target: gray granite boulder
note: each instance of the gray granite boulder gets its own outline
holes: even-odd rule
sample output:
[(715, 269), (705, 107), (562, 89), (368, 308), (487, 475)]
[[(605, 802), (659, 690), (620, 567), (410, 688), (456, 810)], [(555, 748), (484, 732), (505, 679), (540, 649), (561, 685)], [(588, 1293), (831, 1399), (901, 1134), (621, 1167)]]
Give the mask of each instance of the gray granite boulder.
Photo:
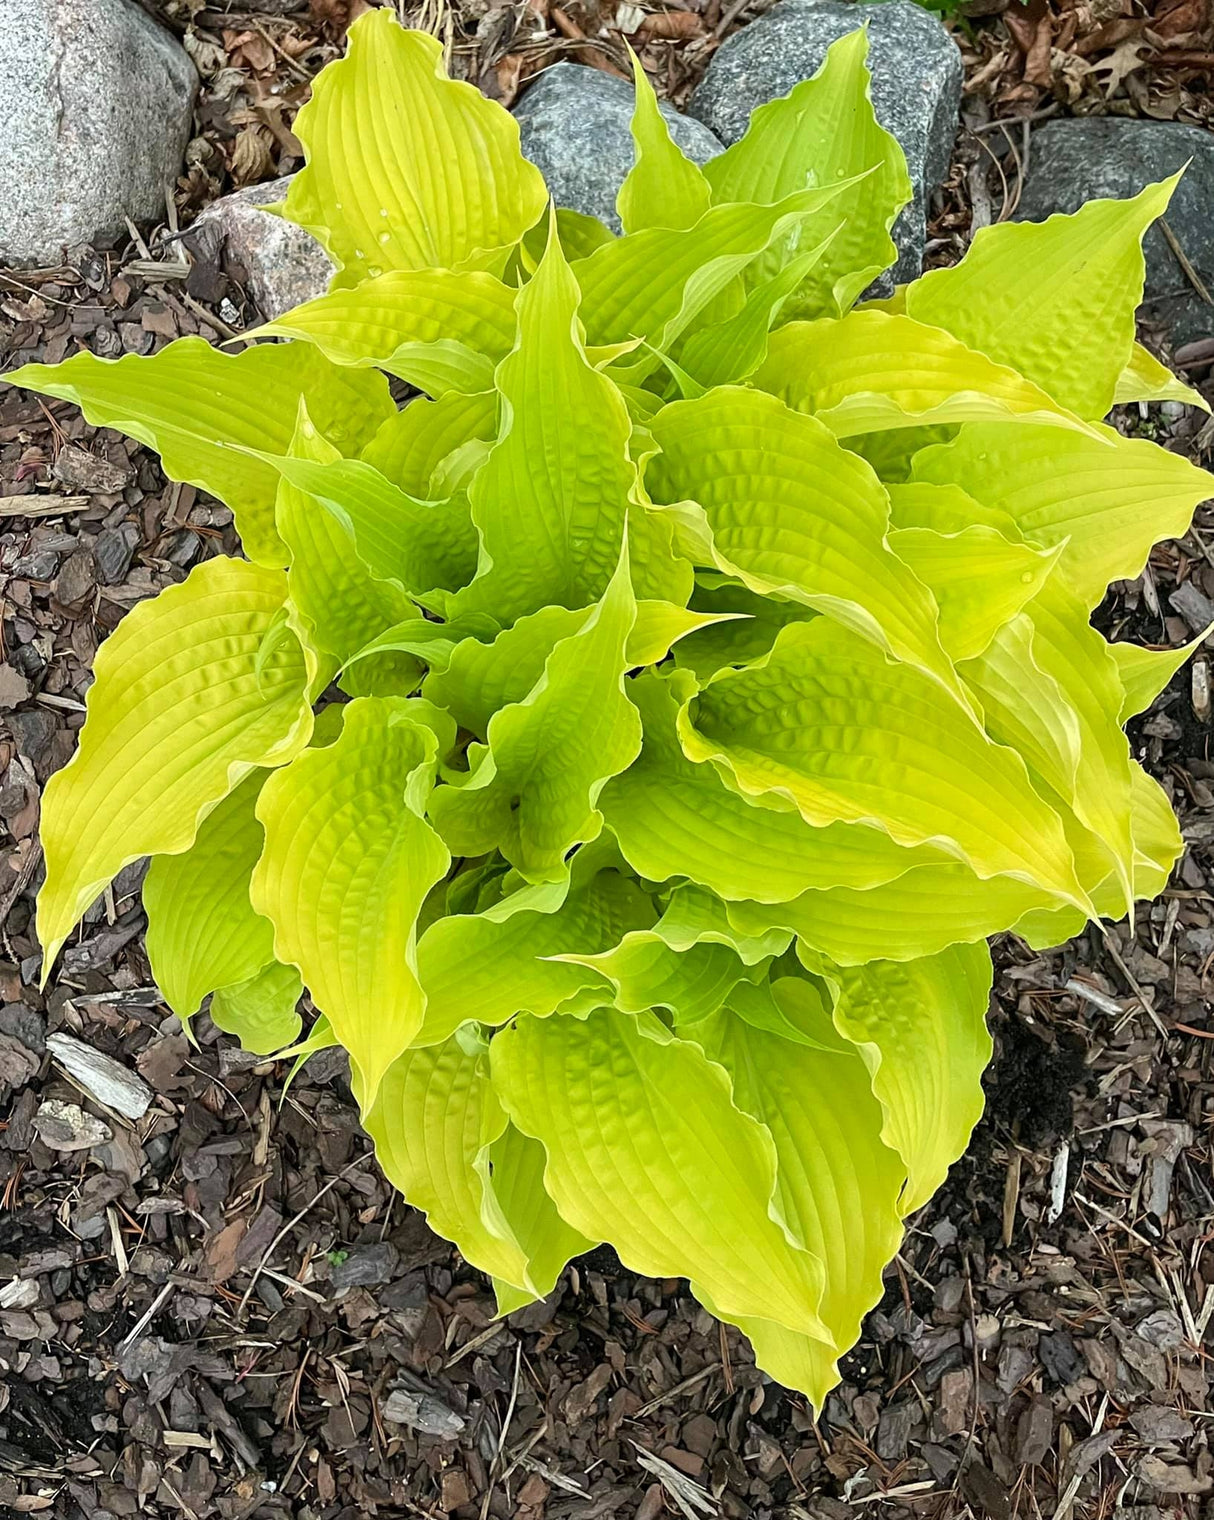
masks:
[[(560, 63), (543, 72), (512, 109), (520, 125), (523, 154), (541, 170), (557, 205), (596, 216), (618, 233), (621, 229), (615, 209), (615, 197), (635, 158), (630, 128), (634, 95), (631, 83), (585, 65)], [(662, 109), (675, 140), (686, 155), (701, 165), (722, 150), (723, 144), (703, 125), (663, 103)]]
[(123, 228), (125, 216), (137, 220), (165, 216), (165, 192), (178, 175), (191, 129), (197, 74), (191, 61), (175, 39), (133, 0), (2, 0), (0, 22), (0, 261), (21, 265), (58, 263), (66, 249), (87, 242), (100, 232)]
[(265, 320), (274, 320), (293, 307), (325, 294), (335, 266), (320, 243), (301, 227), (261, 208), (284, 199), (294, 175), (240, 189), (205, 208), (186, 236), (192, 249), (212, 257), (223, 252), (244, 271), (250, 294)]
[(872, 5), (845, 0), (781, 0), (765, 16), (731, 36), (715, 54), (687, 109), (728, 146), (743, 136), (754, 108), (783, 95), (818, 70), (831, 43), (867, 22), (873, 105), (878, 121), (899, 140), (906, 157), (915, 197), (896, 223), (893, 234), (900, 251), (893, 278), (902, 283), (921, 274), (928, 197), (947, 172), (956, 133), (963, 72), (962, 57), (937, 17), (910, 0), (882, 0)]
[[(1133, 196), (1148, 183), (1165, 179), (1192, 159), (1163, 220), (1206, 290), (1214, 296), (1214, 134), (1200, 127), (1116, 117), (1072, 119), (1046, 123), (1032, 137), (1029, 172), (1017, 213), (1017, 219), (1039, 221), (1056, 212), (1074, 213), (1087, 199)], [(1156, 223), (1143, 240), (1148, 265), (1142, 317), (1166, 327), (1177, 345), (1214, 335), (1214, 308), (1200, 296), (1163, 230)]]

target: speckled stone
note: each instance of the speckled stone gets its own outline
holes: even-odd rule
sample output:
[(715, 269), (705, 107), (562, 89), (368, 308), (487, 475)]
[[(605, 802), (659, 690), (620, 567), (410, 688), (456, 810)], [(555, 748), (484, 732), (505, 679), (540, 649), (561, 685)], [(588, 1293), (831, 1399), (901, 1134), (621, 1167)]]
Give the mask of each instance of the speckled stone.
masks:
[[(615, 209), (615, 197), (634, 160), (634, 146), (630, 131), (634, 95), (631, 83), (585, 65), (561, 63), (543, 72), (512, 109), (520, 125), (523, 152), (541, 171), (557, 205), (598, 217), (617, 233), (622, 229)], [(663, 103), (662, 111), (681, 150), (700, 165), (723, 150), (723, 144), (702, 124)]]
[(303, 229), (281, 217), (260, 208), (284, 200), (294, 175), (241, 189), (213, 203), (198, 218), (188, 234), (195, 247), (212, 254), (223, 250), (244, 270), (250, 294), (265, 320), (274, 320), (293, 307), (325, 294), (335, 266), (319, 242)]
[(734, 34), (719, 48), (688, 105), (689, 114), (699, 119), (727, 146), (743, 136), (754, 108), (783, 95), (818, 70), (831, 43), (867, 22), (873, 105), (879, 122), (899, 140), (906, 157), (915, 197), (896, 222), (892, 235), (901, 252), (893, 274), (898, 282), (914, 279), (922, 270), (928, 196), (946, 174), (956, 133), (963, 72), (961, 55), (937, 17), (910, 0), (883, 0), (874, 4), (851, 3), (847, 0), (781, 0), (765, 16)]
[(194, 65), (176, 40), (133, 0), (4, 0), (0, 8), (0, 261), (18, 265), (57, 264), (68, 250), (91, 241), (97, 234), (122, 228), (126, 217), (137, 221), (165, 216), (166, 192), (180, 173), (198, 81)]
[[(1033, 135), (1029, 172), (1017, 213), (1018, 219), (1038, 221), (1056, 212), (1074, 213), (1089, 198), (1133, 196), (1147, 184), (1167, 178), (1192, 159), (1164, 217), (1171, 232), (1208, 291), (1214, 294), (1214, 136), (1201, 127), (1108, 116), (1049, 122)], [(1158, 224), (1144, 238), (1147, 268), (1143, 317), (1166, 328), (1177, 345), (1214, 335), (1214, 310), (1195, 289)]]

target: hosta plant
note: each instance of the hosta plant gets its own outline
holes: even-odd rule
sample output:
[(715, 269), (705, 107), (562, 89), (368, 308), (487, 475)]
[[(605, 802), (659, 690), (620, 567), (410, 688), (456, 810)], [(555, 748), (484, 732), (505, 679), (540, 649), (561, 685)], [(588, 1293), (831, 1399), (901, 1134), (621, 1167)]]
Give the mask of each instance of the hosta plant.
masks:
[[(148, 956), (167, 1003), (187, 1021), (201, 1006), (255, 1053), (345, 1045), (361, 1113), (387, 1175), (496, 1287), (503, 1312), (550, 1292), (566, 1260), (605, 1240), (634, 1271), (687, 1278), (702, 1304), (749, 1335), (761, 1367), (820, 1404), (881, 1285), (907, 1217), (936, 1190), (980, 1115), (993, 933), (1048, 946), (1161, 890), (1181, 843), (1165, 793), (1133, 760), (1121, 726), (1164, 686), (1186, 653), (1107, 643), (1088, 620), (1110, 581), (1139, 574), (1155, 540), (1184, 532), (1211, 479), (1179, 457), (1102, 422), (1116, 401), (1194, 397), (1133, 340), (1144, 228), (1166, 208), (1172, 182), (1043, 223), (983, 229), (962, 262), (876, 300), (863, 295), (896, 255), (889, 229), (911, 193), (902, 152), (872, 116), (862, 31), (837, 42), (818, 75), (756, 113), (746, 137), (701, 170), (673, 145), (643, 72), (636, 72), (635, 163), (617, 200), (623, 232), (550, 205), (508, 113), (444, 74), (438, 42), (376, 9), (361, 17), (297, 121), (308, 159), (280, 211), (322, 240), (338, 267), (329, 293), (290, 312), (235, 354), (187, 337), (154, 356), (30, 365), (10, 376), (158, 449), (166, 471), (229, 504), (246, 558), (213, 558), (129, 615), (100, 649), (77, 755), (46, 787), (38, 923), (47, 971), (84, 911), (125, 864), (147, 855)], [(303, 989), (317, 1017), (301, 1040)]]

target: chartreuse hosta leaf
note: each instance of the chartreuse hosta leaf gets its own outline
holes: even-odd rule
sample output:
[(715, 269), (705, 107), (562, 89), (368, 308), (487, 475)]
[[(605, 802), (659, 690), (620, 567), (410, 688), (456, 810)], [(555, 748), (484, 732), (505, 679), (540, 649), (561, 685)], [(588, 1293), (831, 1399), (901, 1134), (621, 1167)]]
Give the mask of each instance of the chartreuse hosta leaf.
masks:
[(1145, 711), (1169, 684), (1172, 678), (1194, 652), (1200, 648), (1212, 630), (1208, 629), (1189, 643), (1172, 649), (1154, 649), (1140, 647), (1128, 642), (1117, 642), (1107, 646), (1118, 671), (1123, 693), (1118, 720), (1123, 723), (1133, 716)]
[(730, 918), (743, 933), (758, 934), (778, 927), (796, 934), (801, 942), (843, 966), (865, 965), (878, 944), (885, 960), (905, 962), (932, 955), (954, 944), (974, 944), (1029, 913), (1067, 911), (1082, 923), (1080, 909), (1056, 909), (1057, 898), (1033, 884), (1011, 876), (978, 877), (970, 867), (954, 860), (917, 863), (897, 876), (866, 887), (837, 886), (809, 890), (783, 904), (738, 903), (729, 905)]
[(1129, 361), (1118, 377), (1113, 398), (1115, 404), (1171, 400), (1198, 407), (1208, 412), (1212, 409), (1201, 394), (1181, 381), (1147, 349), (1138, 343), (1134, 342)]
[(946, 329), (972, 348), (1014, 368), (1080, 417), (1102, 419), (1114, 402), (1119, 378), (1132, 359), (1136, 309), (1141, 301), (1146, 267), (1140, 243), (1148, 226), (1165, 211), (1180, 174), (1126, 200), (1093, 200), (1073, 215), (1054, 215), (1043, 223), (1007, 222), (979, 229), (963, 261), (951, 268), (931, 271), (907, 288), (905, 310), (911, 318)]
[(562, 1269), (570, 1259), (592, 1249), (597, 1242), (587, 1239), (561, 1218), (544, 1185), (545, 1152), (542, 1145), (509, 1123), (501, 1135), (491, 1144), (489, 1152), (493, 1192), (497, 1206), (526, 1256), (530, 1290), (520, 1288), (501, 1279), (494, 1279), (499, 1314), (504, 1314), (551, 1293)]
[(714, 762), (725, 780), (743, 796), (791, 802), (808, 824), (871, 821), (904, 846), (934, 844), (986, 876), (1010, 874), (1085, 907), (1087, 903), (1058, 817), (1033, 791), (1025, 765), (1016, 752), (992, 742), (936, 683), (910, 665), (888, 663), (878, 649), (830, 619), (783, 628), (766, 660), (740, 670), (722, 672), (684, 706), (679, 719), (680, 740), (690, 759)]
[(306, 167), (294, 178), (282, 211), (319, 239), (339, 266), (333, 288), (347, 288), (389, 270), (491, 268), (541, 215), (546, 199), (542, 176), (521, 154), (515, 120), (470, 85), (446, 77), (439, 40), (421, 31), (402, 29), (388, 10), (364, 14), (350, 29), (347, 55), (319, 76), (293, 127), (305, 149)]
[(495, 1203), (489, 1167), (490, 1146), (504, 1134), (508, 1120), (489, 1080), (485, 1054), (466, 1051), (457, 1039), (442, 1044), (403, 1052), (387, 1068), (373, 1104), (363, 1104), (363, 1123), (375, 1144), (377, 1157), (384, 1171), (410, 1204), (424, 1211), (433, 1229), (453, 1241), (471, 1264), (518, 1287), (529, 1288), (526, 1255)]
[(904, 1216), (920, 1208), (940, 1185), (954, 1159), (961, 1154), (984, 1105), (980, 1080), (993, 1048), (985, 1023), (992, 982), (992, 965), (986, 945), (956, 946), (910, 964), (875, 960), (866, 966), (830, 973), (838, 983), (834, 1021), (840, 1033), (858, 1046), (872, 1076), (872, 1089), (885, 1115), (881, 1138), (902, 1157), (908, 1177), (899, 1205)]
[(731, 926), (723, 905), (715, 912), (711, 895), (694, 886), (675, 890), (669, 908), (652, 928), (632, 931), (610, 949), (590, 954), (562, 954), (558, 959), (572, 961), (596, 971), (614, 988), (614, 1006), (626, 1013), (639, 1013), (662, 1006), (689, 1023), (717, 1012), (739, 980), (759, 981), (772, 958), (787, 949), (791, 935), (774, 930), (753, 938), (744, 936)]
[[(328, 669), (341, 668), (384, 627), (406, 617), (415, 608), (396, 582), (376, 577), (358, 553), (354, 531), (284, 475), (280, 480), (276, 508), (276, 525), (291, 557), (287, 575), (289, 618), (304, 643), (328, 658)], [(314, 426), (301, 399), (300, 421), (290, 447), (290, 456), (326, 465), (341, 456)], [(378, 678), (390, 691), (396, 681), (411, 690), (421, 672), (416, 662), (392, 652), (379, 657), (373, 666), (362, 666), (357, 675), (364, 682)]]
[(316, 1005), (352, 1056), (360, 1103), (372, 1102), (386, 1071), (417, 1033), (424, 1013), (424, 995), (415, 970), (415, 923), (424, 896), (450, 865), (446, 849), (422, 815), (435, 768), (438, 738), (406, 700), (363, 698), (348, 705), (340, 737), (326, 748), (309, 750), (264, 786), (256, 809), (267, 839), (252, 879), (253, 905), (274, 922), (276, 958), (298, 967)]
[[(1015, 746), (1027, 723), (1047, 724), (1064, 718), (1075, 734), (1073, 775), (1044, 770), (1037, 749), (1021, 750), (1073, 809), (1081, 822), (1103, 842), (1124, 886), (1123, 910), (1133, 902), (1130, 815), (1131, 760), (1128, 743), (1112, 713), (1119, 710), (1124, 695), (1116, 662), (1102, 636), (1086, 622), (1083, 605), (1061, 581), (1052, 579), (1026, 609), (1032, 626), (1031, 661), (1023, 663), (1011, 646), (998, 640), (984, 666), (995, 678), (976, 682), (979, 699), (986, 711), (988, 732)], [(1026, 718), (1025, 681), (1032, 681), (1033, 666), (1047, 678), (1064, 700), (1045, 701), (1040, 711)]]
[(783, 903), (809, 888), (825, 888), (840, 882), (863, 887), (898, 877), (916, 860), (942, 858), (934, 850), (901, 848), (883, 829), (843, 823), (812, 827), (797, 811), (753, 806), (743, 795), (727, 786), (713, 765), (691, 761), (680, 744), (675, 724), (680, 705), (695, 692), (695, 684), (684, 671), (665, 679), (651, 673), (631, 682), (629, 691), (644, 720), (644, 741), (641, 755), (629, 769), (609, 782), (600, 797), (600, 807), (627, 860), (641, 876), (655, 881), (684, 875), (724, 898)]
[(604, 1003), (611, 1001), (610, 983), (595, 968), (553, 958), (564, 953), (594, 954), (619, 944), (628, 932), (649, 927), (658, 915), (649, 898), (631, 877), (621, 872), (598, 845), (575, 854), (569, 880), (520, 887), (480, 913), (453, 913), (428, 927), (418, 944), (418, 969), (427, 998), (425, 1018), (415, 1043), (428, 1045), (446, 1039), (466, 1021), (497, 1027), (522, 1011), (545, 1017), (588, 986), (602, 989)]
[(269, 657), (258, 662), (262, 642), (281, 615), (286, 587), (283, 573), (222, 557), (198, 566), (183, 583), (136, 607), (98, 651), (79, 748), (67, 766), (50, 780), (44, 793), (41, 832), (47, 875), (39, 897), (37, 923), (46, 976), (66, 937), (85, 910), (124, 866), (144, 855), (177, 854), (189, 849), (205, 816), (254, 769), (285, 764), (308, 742), (313, 719), (305, 696), (305, 663), (298, 641), (289, 633), (274, 641)]
[(523, 1017), (491, 1041), (490, 1058), (495, 1090), (517, 1128), (541, 1142), (547, 1154), (546, 1185), (562, 1217), (589, 1239), (607, 1239), (630, 1269), (657, 1276), (686, 1275), (724, 1317), (761, 1316), (798, 1332), (821, 1335), (822, 1265), (790, 1239), (776, 1212), (776, 1150), (768, 1129), (735, 1106), (725, 1070), (708, 1061), (699, 1047), (672, 1036), (652, 1015), (632, 1016), (600, 1011), (584, 1019)]
[(152, 357), (130, 355), (113, 362), (80, 352), (57, 366), (27, 365), (4, 376), (6, 381), (77, 403), (93, 426), (115, 427), (158, 451), (168, 476), (206, 489), (232, 508), (245, 552), (254, 562), (283, 567), (287, 555), (273, 523), (278, 478), (272, 466), (237, 450), (243, 447), (285, 452), (294, 433), (300, 398), (305, 398), (312, 421), (343, 454), (356, 454), (394, 409), (384, 377), (372, 371), (342, 369), (330, 363), (319, 351), (302, 346), (262, 345), (231, 355), (215, 350), (199, 337), (180, 339)]
[[(215, 559), (129, 614), (101, 648), (76, 758), (44, 790), (38, 928), (47, 968), (83, 912), (123, 865), (148, 854), (149, 955), (168, 1002), (186, 1020), (202, 1005), (252, 1052), (294, 1060), (340, 1042), (386, 1174), (493, 1283), (502, 1313), (551, 1293), (568, 1258), (606, 1240), (632, 1269), (689, 1278), (702, 1304), (745, 1330), (762, 1370), (822, 1402), (879, 1289), (903, 1219), (938, 1186), (980, 1112), (991, 935), (1012, 931), (1042, 949), (1161, 890), (1183, 846), (1166, 794), (1133, 760), (1119, 724), (1158, 694), (1188, 652), (1108, 645), (1087, 617), (1111, 580), (1138, 575), (1158, 537), (1181, 535), (1214, 482), (1183, 458), (1099, 422), (1108, 400), (1195, 399), (1131, 338), (1141, 232), (1169, 187), (1045, 223), (984, 231), (961, 266), (852, 307), (894, 250), (889, 227), (908, 193), (903, 153), (872, 117), (862, 33), (840, 39), (817, 75), (760, 111), (743, 139), (701, 171), (681, 156), (638, 69), (634, 167), (619, 196), (624, 236), (579, 213), (553, 213), (503, 108), (442, 75), (440, 45), (379, 8), (353, 24), (348, 56), (323, 74), (297, 122), (308, 160), (285, 205), (338, 259), (333, 289), (262, 331), (280, 340), (228, 357), (192, 337), (150, 357), (26, 367), (10, 375), (160, 449), (167, 471), (231, 505), (247, 559)], [(302, 1041), (298, 1008), (305, 986), (319, 1013)]]
[[(714, 202), (773, 202), (806, 185), (825, 185), (867, 174), (798, 231), (801, 248), (817, 243), (834, 224), (840, 229), (810, 274), (803, 276), (795, 302), (801, 314), (832, 316), (844, 314), (864, 288), (898, 256), (889, 231), (912, 192), (902, 146), (876, 122), (870, 99), (866, 33), (858, 29), (833, 44), (816, 76), (797, 85), (787, 96), (758, 107), (743, 138), (704, 167)], [(768, 274), (774, 260), (770, 253), (759, 262), (758, 270)]]
[(258, 330), (258, 334), (275, 335), (313, 344), (335, 364), (359, 367), (376, 366), (438, 397), (449, 391), (476, 393), (492, 388), (494, 366), (511, 348), (515, 333), (514, 292), (494, 276), (476, 270), (457, 273), (441, 269), (402, 269), (386, 273), (352, 288), (341, 288), (297, 307)]
[(908, 1173), (900, 1155), (882, 1140), (883, 1115), (859, 1049), (836, 1032), (825, 1009), (812, 1020), (819, 1046), (793, 1042), (754, 1027), (725, 1010), (686, 1031), (730, 1075), (735, 1103), (769, 1129), (777, 1154), (777, 1205), (784, 1225), (824, 1266), (824, 1289), (820, 1310), (830, 1341), (800, 1336), (767, 1322), (743, 1324), (768, 1364), (787, 1376), (793, 1370), (817, 1407), (837, 1380), (837, 1358), (857, 1339), (863, 1315), (881, 1299), (883, 1269), (899, 1247), (902, 1231), (899, 1197)]
[(1041, 547), (1064, 545), (1058, 571), (1089, 609), (1099, 603), (1112, 579), (1134, 579), (1141, 571), (1155, 541), (1186, 532), (1196, 506), (1212, 494), (1212, 477), (1183, 458), (1144, 440), (1126, 438), (1105, 427), (1093, 438), (1051, 427), (965, 426), (953, 442), (929, 447), (914, 457), (913, 478), (917, 481), (960, 486), (985, 505), (1011, 516), (1026, 540)]
[(338, 458), (319, 460), (288, 452), (278, 455), (260, 454), (287, 483), (313, 500), (315, 510), (328, 512), (354, 541), (356, 554), (374, 578), (394, 584), (398, 591), (418, 594), (455, 591), (473, 575), (476, 561), (476, 536), (465, 497), (457, 495), (443, 501), (419, 501), (397, 487), (365, 460)]
[(639, 58), (632, 57), (636, 101), (630, 129), (636, 148), (636, 161), (623, 182), (617, 196), (617, 208), (625, 233), (634, 233), (653, 228), (691, 228), (709, 208), (710, 186), (700, 167), (687, 158), (675, 142)]
[(400, 489), (420, 500), (437, 500), (449, 493), (446, 481), (457, 456), (465, 457), (479, 445), (486, 449), (496, 430), (497, 394), (490, 390), (469, 395), (451, 391), (436, 401), (421, 396), (383, 422), (360, 456)]
[(264, 836), (254, 810), (265, 773), (256, 771), (232, 791), (200, 824), (193, 847), (184, 853), (154, 857), (143, 885), (143, 900), (148, 919), (146, 943), (151, 968), (166, 1002), (184, 1022), (194, 1015), (209, 992), (252, 979), (273, 961), (273, 924), (254, 910), (249, 895), (250, 875), (262, 851)]
[(774, 593), (830, 614), (895, 653), (939, 674), (949, 685), (956, 681), (940, 643), (937, 608), (929, 590), (888, 547), (889, 503), (881, 483), (866, 463), (841, 447), (826, 426), (759, 392), (722, 387), (697, 400), (672, 403), (649, 424), (661, 452), (649, 461), (644, 484), (655, 502), (677, 504), (682, 529), (701, 564), (711, 556), (719, 569), (739, 578), (753, 592)]
[(940, 642), (954, 660), (967, 660), (981, 653), (1000, 629), (1040, 590), (1057, 561), (1059, 551), (1039, 551), (1022, 543), (1015, 543), (993, 528), (978, 523), (949, 535), (927, 528), (915, 527), (896, 530), (888, 536), (891, 549), (930, 590), (939, 607)]
[[(665, 354), (765, 250), (785, 240), (811, 216), (831, 206), (852, 180), (818, 188), (800, 189), (769, 206), (741, 203), (714, 206), (689, 229), (654, 228), (612, 241), (573, 265), (582, 295), (580, 313), (589, 343), (603, 345), (638, 337)], [(644, 348), (638, 358), (616, 364), (621, 376), (642, 378), (660, 364), (658, 357)], [(819, 245), (826, 234), (818, 233), (810, 247)]]
[(789, 323), (770, 338), (768, 357), (754, 377), (755, 385), (784, 399), (791, 407), (816, 415), (840, 438), (892, 429), (978, 422), (1033, 422), (1097, 438), (1095, 430), (1007, 365), (998, 363), (943, 330), (904, 316), (869, 309), (853, 311), (841, 319)]
[(641, 747), (641, 720), (624, 691), (627, 643), (636, 616), (625, 551), (605, 593), (579, 628), (554, 645), (532, 690), (524, 699), (499, 708), (488, 721), (485, 746), (478, 746), (469, 773), (435, 792), (430, 802), (430, 817), (454, 853), (472, 857), (498, 848), (528, 881), (559, 881), (567, 869), (565, 858), (572, 846), (596, 838), (603, 819), (595, 804), (606, 781), (632, 763)]
[(619, 559), (630, 495), (635, 490), (635, 467), (627, 454), (631, 425), (625, 404), (612, 383), (589, 363), (577, 328), (578, 286), (556, 238), (552, 236), (534, 277), (518, 296), (518, 343), (499, 368), (497, 380), (502, 410), (498, 439), (471, 488), (472, 516), (480, 535), (480, 561), (476, 578), (458, 601), (459, 610), (489, 611), (503, 624), (553, 603), (572, 608), (583, 607), (600, 597)]
[(210, 1016), (218, 1028), (237, 1037), (244, 1048), (256, 1054), (273, 1054), (297, 1039), (302, 1025), (296, 1006), (304, 990), (298, 969), (272, 960), (256, 974), (244, 981), (218, 988), (211, 999)]

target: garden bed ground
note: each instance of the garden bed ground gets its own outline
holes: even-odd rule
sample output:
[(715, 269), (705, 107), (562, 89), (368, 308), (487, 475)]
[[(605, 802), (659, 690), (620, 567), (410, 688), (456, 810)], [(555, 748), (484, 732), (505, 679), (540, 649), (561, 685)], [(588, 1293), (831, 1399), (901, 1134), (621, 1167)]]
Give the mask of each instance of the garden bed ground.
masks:
[[(847, 1508), (918, 1515), (1147, 1520), (1214, 1512), (1207, 1329), (1214, 1320), (1214, 1018), (1214, 777), (1209, 704), (1186, 671), (1134, 731), (1136, 749), (1175, 797), (1190, 848), (1168, 892), (1139, 922), (1038, 957), (1001, 942), (987, 1116), (938, 1198), (914, 1220), (883, 1300), (816, 1428), (803, 1401), (760, 1379), (742, 1342), (700, 1312), (680, 1282), (639, 1282), (603, 1250), (573, 1265), (553, 1300), (495, 1324), (488, 1286), (388, 1191), (369, 1156), (338, 1060), (316, 1058), (282, 1099), (284, 1066), (253, 1064), (200, 1018), (195, 1051), (157, 998), (142, 950), (137, 874), (124, 873), (41, 998), (31, 920), (39, 788), (70, 753), (92, 653), (128, 607), (233, 540), (227, 511), (164, 478), (146, 450), (85, 427), (73, 408), (0, 391), (0, 561), (4, 602), (0, 689), (0, 1313), (0, 1514), (222, 1517), (409, 1515), (475, 1517), (842, 1516)], [(1114, 79), (1113, 110), (1202, 121), (1211, 59), (1169, 54), (1182, 6), (1147, 7), (1136, 31), (1085, 3), (1051, 12), (1037, 0), (1023, 13), (974, 23), (966, 113), (1091, 109)], [(313, 16), (167, 0), (207, 78), (190, 176), (173, 211), (182, 224), (218, 192), (292, 167), (291, 111), (310, 74), (336, 49), (347, 0), (313, 0)], [(57, 270), (0, 277), (0, 367), (75, 351), (147, 352), (183, 332), (227, 337), (251, 318), (239, 286), (216, 267), (164, 278), (178, 256), (164, 227)], [(585, 9), (504, 7), (427, 0), (423, 20), (462, 48), (468, 72), (508, 99), (522, 74), (556, 51), (610, 66), (622, 60)], [(1190, 537), (1157, 550), (1147, 575), (1111, 596), (1100, 617), (1117, 635), (1175, 645), (1214, 617), (1214, 510), (1204, 508)], [(111, 1140), (92, 1151), (50, 1149), (32, 1126), (40, 1102), (81, 1094), (43, 1050), (47, 1030), (75, 1035), (141, 1073), (157, 1096), (137, 1125), (105, 1113)], [(973, 218), (999, 216), (1018, 164), (989, 134), (964, 134), (932, 228), (934, 257), (954, 256)], [(688, 2), (645, 22), (648, 58), (681, 96), (741, 8)], [(1197, 413), (1122, 419), (1210, 463)], [(1188, 375), (1207, 382), (1214, 352)]]

